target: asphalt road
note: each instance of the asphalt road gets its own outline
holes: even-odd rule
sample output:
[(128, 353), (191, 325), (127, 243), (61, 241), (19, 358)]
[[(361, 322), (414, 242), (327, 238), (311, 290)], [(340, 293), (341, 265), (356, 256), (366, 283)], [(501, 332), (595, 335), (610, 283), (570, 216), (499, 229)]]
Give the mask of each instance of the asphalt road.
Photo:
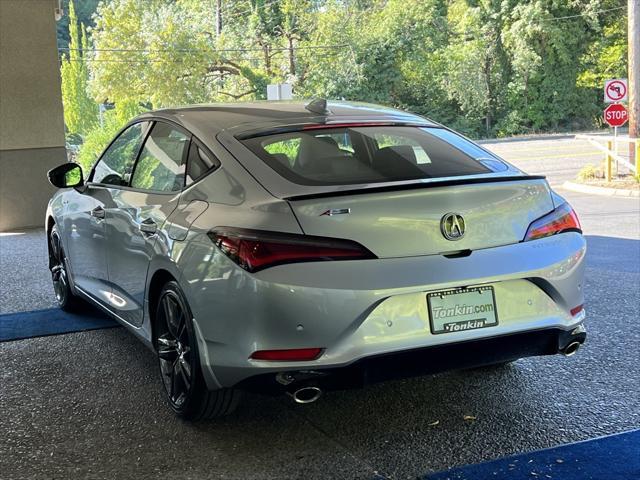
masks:
[[(175, 419), (164, 404), (153, 355), (121, 328), (0, 343), (0, 479), (97, 478), (274, 479), (297, 478), (411, 478), (450, 467), (618, 432), (640, 427), (640, 330), (640, 199), (592, 196), (559, 190), (577, 209), (589, 242), (586, 288), (589, 336), (587, 345), (571, 358), (557, 356), (521, 360), (508, 367), (444, 374), (377, 385), (360, 390), (328, 393), (313, 405), (297, 406), (287, 399), (247, 395), (238, 413), (230, 418), (194, 425)], [(0, 237), (0, 312), (44, 308), (51, 303), (43, 261), (45, 254), (42, 231)], [(553, 186), (573, 177), (582, 164), (599, 161), (599, 156), (579, 155), (589, 150), (562, 140), (487, 145), (531, 173), (547, 173)], [(564, 157), (538, 161), (547, 152), (566, 152)]]

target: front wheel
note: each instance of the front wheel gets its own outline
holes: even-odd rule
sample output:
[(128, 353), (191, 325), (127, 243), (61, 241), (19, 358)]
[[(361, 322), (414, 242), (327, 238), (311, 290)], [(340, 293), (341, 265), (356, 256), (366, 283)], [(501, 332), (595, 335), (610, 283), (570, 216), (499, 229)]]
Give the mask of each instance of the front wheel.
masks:
[(193, 327), (191, 313), (183, 293), (175, 281), (170, 281), (163, 288), (160, 294), (156, 310), (156, 346), (161, 376), (168, 401), (173, 411), (181, 417), (190, 420), (212, 419), (233, 413), (237, 405), (240, 393), (232, 389), (208, 390), (203, 377), (198, 352), (198, 348)]
[(54, 225), (51, 230), (49, 235), (50, 249), (50, 267), (55, 295), (59, 306), (63, 311), (71, 312), (80, 310), (85, 305), (81, 298), (74, 295), (71, 289), (69, 281), (66, 257), (62, 245), (60, 234), (56, 225)]

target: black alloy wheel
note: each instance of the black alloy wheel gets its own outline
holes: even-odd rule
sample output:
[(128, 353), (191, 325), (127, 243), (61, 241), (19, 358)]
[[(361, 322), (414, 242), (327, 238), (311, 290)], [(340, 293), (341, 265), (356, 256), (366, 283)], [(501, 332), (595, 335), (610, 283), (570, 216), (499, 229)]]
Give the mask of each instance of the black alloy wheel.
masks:
[(160, 294), (155, 313), (156, 337), (156, 347), (162, 380), (167, 398), (173, 411), (180, 416), (188, 420), (195, 420), (215, 418), (229, 414), (236, 408), (240, 395), (238, 391), (231, 389), (208, 390), (202, 374), (195, 335), (192, 322), (192, 315), (183, 293), (175, 281), (170, 281), (165, 285)]
[(69, 281), (66, 258), (59, 233), (56, 224), (51, 229), (49, 238), (50, 246), (50, 267), (55, 295), (59, 306), (62, 310), (69, 311), (77, 311), (83, 304), (82, 300), (73, 294)]
[(158, 315), (161, 321), (162, 332), (157, 336), (157, 350), (163, 382), (170, 402), (175, 409), (180, 409), (190, 395), (193, 384), (193, 351), (191, 345), (191, 340), (186, 324), (187, 315), (181, 301), (176, 292), (168, 289), (160, 299)]

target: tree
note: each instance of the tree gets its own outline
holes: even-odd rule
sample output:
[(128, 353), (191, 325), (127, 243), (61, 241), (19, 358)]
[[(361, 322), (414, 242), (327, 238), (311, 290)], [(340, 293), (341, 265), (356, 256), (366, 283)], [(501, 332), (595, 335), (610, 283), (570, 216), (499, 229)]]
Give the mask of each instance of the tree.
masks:
[[(70, 3), (73, 3), (73, 0), (62, 0), (62, 7), (64, 14), (62, 18), (56, 23), (57, 31), (57, 46), (61, 51), (66, 52), (69, 46), (71, 38), (69, 29), (70, 21), (68, 13), (70, 9)], [(73, 6), (78, 22), (86, 28), (91, 28), (94, 24), (92, 18), (96, 10), (100, 0), (82, 0)]]
[(75, 160), (78, 163), (83, 167), (85, 174), (88, 174), (91, 168), (99, 156), (106, 147), (127, 122), (144, 110), (138, 102), (125, 100), (117, 103), (114, 108), (106, 111), (103, 115), (103, 119), (101, 124), (97, 124), (90, 130), (86, 134), (82, 145)]
[(90, 91), (95, 101), (155, 108), (184, 104), (264, 99), (268, 83), (291, 82), (298, 98), (321, 97), (381, 103), (417, 112), (476, 137), (587, 127), (598, 123), (602, 78), (624, 74), (625, 45), (624, 14), (617, 0), (140, 0), (108, 0), (99, 4), (90, 38), (95, 50), (81, 54), (82, 64), (90, 66)]
[(73, 0), (69, 4), (69, 28), (70, 40), (68, 53), (63, 57), (61, 65), (61, 84), (65, 124), (69, 134), (85, 134), (97, 121), (97, 105), (90, 97), (87, 90), (89, 77), (89, 73), (85, 60), (85, 55), (89, 47), (85, 26), (79, 25), (76, 15)]

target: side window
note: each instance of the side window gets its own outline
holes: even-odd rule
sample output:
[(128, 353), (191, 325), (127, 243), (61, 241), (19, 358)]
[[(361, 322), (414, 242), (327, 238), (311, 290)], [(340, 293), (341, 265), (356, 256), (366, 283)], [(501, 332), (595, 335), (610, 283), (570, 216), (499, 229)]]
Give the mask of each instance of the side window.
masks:
[(185, 185), (185, 158), (190, 139), (188, 135), (166, 123), (157, 122), (153, 127), (145, 143), (134, 171), (131, 186), (135, 188), (167, 192), (180, 190)]
[(199, 145), (197, 141), (192, 141), (190, 147), (187, 165), (187, 179), (186, 184), (188, 185), (196, 181), (210, 170), (219, 166), (219, 161), (214, 157), (213, 157)]
[(98, 183), (123, 186), (128, 184), (129, 176), (132, 171), (136, 156), (143, 138), (143, 134), (148, 124), (147, 122), (141, 122), (132, 125), (122, 132), (112, 143), (104, 153), (94, 169), (92, 181)]

